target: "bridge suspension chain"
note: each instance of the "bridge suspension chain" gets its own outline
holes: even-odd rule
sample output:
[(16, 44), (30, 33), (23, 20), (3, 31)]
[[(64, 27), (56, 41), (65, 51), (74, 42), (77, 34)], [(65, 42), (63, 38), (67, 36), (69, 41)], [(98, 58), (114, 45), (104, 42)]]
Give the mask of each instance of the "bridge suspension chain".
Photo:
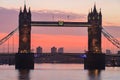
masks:
[[(102, 32), (103, 34), (108, 40), (109, 41), (115, 46), (120, 49), (120, 41), (119, 41), (111, 35), (102, 27)], [(0, 45), (1, 45), (7, 41), (18, 29), (17, 27), (16, 29), (15, 29), (6, 36), (0, 40)]]
[(15, 29), (6, 36), (0, 40), (0, 45), (1, 45), (7, 41), (18, 29), (17, 27), (16, 29)]
[(103, 28), (102, 27), (102, 32), (105, 37), (115, 46), (120, 49), (120, 41), (119, 41), (111, 35)]

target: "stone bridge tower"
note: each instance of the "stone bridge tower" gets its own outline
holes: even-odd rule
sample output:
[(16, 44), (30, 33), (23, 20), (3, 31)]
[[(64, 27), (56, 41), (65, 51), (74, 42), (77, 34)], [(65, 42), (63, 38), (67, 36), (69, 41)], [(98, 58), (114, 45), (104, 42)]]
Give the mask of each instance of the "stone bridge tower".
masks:
[(92, 25), (93, 26), (88, 27), (88, 49), (89, 53), (102, 53), (101, 46), (101, 30), (102, 22), (102, 18), (101, 9), (99, 13), (98, 13), (96, 9), (96, 5), (94, 5), (94, 9), (92, 11), (92, 8), (90, 13), (89, 11), (88, 18), (88, 23)]
[(27, 12), (26, 5), (24, 5), (24, 9), (23, 12), (21, 8), (20, 10), (19, 17), (19, 48), (18, 53), (30, 53), (31, 51), (30, 52), (31, 48), (31, 12), (29, 7), (29, 9)]
[(96, 5), (94, 5), (94, 9), (92, 11), (92, 8), (90, 13), (89, 11), (88, 18), (88, 22), (91, 26), (88, 27), (88, 54), (85, 55), (87, 56), (84, 60), (84, 69), (92, 70), (96, 69), (100, 70), (105, 69), (105, 54), (102, 54), (101, 43), (101, 38), (102, 24), (102, 18), (101, 9), (99, 13), (98, 13), (96, 9)]
[[(24, 5), (24, 9), (23, 12), (21, 8), (20, 10), (19, 17), (19, 47), (18, 52), (15, 57), (15, 68), (21, 70), (21, 69), (25, 69), (29, 70), (30, 69), (34, 69), (34, 55), (35, 54), (31, 53), (31, 12), (29, 7), (29, 9), (27, 12), (26, 5)], [(22, 54), (23, 53), (25, 54)]]

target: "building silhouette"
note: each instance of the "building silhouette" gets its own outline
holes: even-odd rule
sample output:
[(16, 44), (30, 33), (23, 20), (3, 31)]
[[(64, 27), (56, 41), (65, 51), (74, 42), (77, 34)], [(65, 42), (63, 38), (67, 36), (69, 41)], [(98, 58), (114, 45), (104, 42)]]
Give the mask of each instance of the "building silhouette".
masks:
[(88, 27), (88, 51), (94, 53), (101, 53), (102, 49), (101, 48), (101, 34), (102, 28), (101, 30), (102, 22), (102, 16), (101, 9), (99, 13), (98, 10), (97, 12), (96, 5), (94, 5), (93, 11), (92, 8), (88, 15), (88, 24), (89, 22), (92, 26), (93, 27)]
[(106, 54), (111, 54), (111, 50), (106, 49)]
[(64, 53), (64, 48), (62, 47), (58, 49), (58, 53)]
[(36, 48), (36, 53), (42, 53), (42, 46), (41, 48), (40, 46)]
[(24, 9), (23, 11), (20, 7), (19, 20), (19, 48), (18, 52), (21, 53), (30, 53), (31, 51), (31, 35), (30, 37), (31, 33), (31, 14), (30, 7), (28, 11), (26, 8), (26, 5), (24, 5)]
[(52, 54), (57, 53), (57, 48), (56, 47), (52, 47), (51, 49), (51, 53), (54, 53)]

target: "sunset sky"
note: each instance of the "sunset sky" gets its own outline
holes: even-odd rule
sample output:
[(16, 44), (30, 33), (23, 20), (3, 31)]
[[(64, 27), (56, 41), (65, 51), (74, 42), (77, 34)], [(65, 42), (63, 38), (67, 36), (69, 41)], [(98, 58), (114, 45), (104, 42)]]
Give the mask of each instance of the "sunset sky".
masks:
[[(26, 2), (27, 8), (31, 7), (32, 15), (32, 20), (49, 21), (56, 21), (60, 20), (69, 21), (87, 21), (87, 15), (91, 8), (93, 8), (94, 4), (96, 4), (98, 12), (99, 11), (101, 7), (103, 18), (103, 27), (111, 34), (115, 37), (119, 39), (120, 39), (120, 15), (120, 0), (26, 0)], [(63, 47), (64, 47), (66, 53), (67, 52), (84, 52), (84, 50), (87, 50), (87, 28), (48, 28), (40, 27), (42, 28), (34, 27), (36, 28), (32, 28), (32, 47), (35, 51), (35, 48), (39, 46), (43, 47), (44, 52), (50, 52), (50, 48), (54, 46), (58, 47), (56, 48)], [(18, 16), (20, 7), (22, 7), (23, 8), (25, 0), (0, 0), (0, 39), (4, 37), (7, 34), (18, 26)], [(103, 37), (103, 51), (104, 53), (105, 49), (110, 49), (113, 51), (111, 52), (116, 52), (118, 49), (114, 47)], [(15, 34), (14, 37), (14, 41), (15, 41), (14, 45), (15, 47), (15, 51), (17, 51), (18, 45), (18, 34)], [(0, 52), (5, 51), (2, 49), (6, 49), (8, 44), (8, 42), (6, 42), (6, 43), (0, 46)], [(13, 38), (11, 38), (9, 42), (10, 42), (10, 46), (12, 46), (12, 42)], [(67, 17), (69, 14), (69, 20)], [(13, 50), (11, 49), (10, 49), (11, 51)], [(53, 18), (54, 15), (54, 20)]]

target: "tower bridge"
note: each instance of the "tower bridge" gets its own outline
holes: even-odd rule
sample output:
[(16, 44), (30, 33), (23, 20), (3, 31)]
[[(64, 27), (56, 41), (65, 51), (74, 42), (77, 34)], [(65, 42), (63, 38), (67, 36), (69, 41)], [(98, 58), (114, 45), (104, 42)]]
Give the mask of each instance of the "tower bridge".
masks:
[(102, 34), (114, 45), (118, 48), (120, 48), (120, 42), (112, 36), (106, 31), (105, 30), (102, 26), (102, 15), (101, 11), (98, 12), (95, 4), (93, 10), (90, 10), (92, 11), (88, 13), (88, 21), (86, 22), (76, 22), (52, 21), (32, 21), (31, 16), (32, 16), (30, 7), (28, 11), (25, 4), (23, 11), (20, 7), (19, 20), (19, 24), (18, 28), (17, 28), (10, 33), (2, 39), (0, 41), (0, 45), (7, 41), (18, 29), (19, 31), (19, 44), (18, 53), (16, 55), (16, 69), (34, 69), (34, 54), (31, 53), (31, 32), (32, 28), (30, 27), (35, 27), (35, 26), (39, 27), (43, 26), (41, 27), (88, 27), (88, 53), (86, 53), (86, 57), (87, 56), (84, 61), (84, 65), (85, 69), (105, 69), (105, 54), (102, 54), (101, 39)]
[[(101, 41), (102, 19), (102, 15), (101, 11), (99, 12), (97, 12), (96, 5), (94, 5), (94, 9), (89, 12), (88, 17), (88, 22), (67, 22), (61, 21), (55, 22), (47, 21), (49, 22), (43, 21), (32, 21), (31, 16), (32, 15), (30, 9), (30, 7), (28, 11), (27, 12), (26, 6), (25, 4), (24, 9), (25, 10), (20, 9), (19, 18), (19, 48), (18, 53), (21, 53), (19, 54), (17, 54), (16, 59), (17, 63), (16, 61), (16, 68), (20, 69), (21, 68), (32, 68), (34, 67), (33, 63), (32, 59), (33, 60), (32, 54), (27, 54), (28, 53), (30, 53), (31, 49), (31, 28), (32, 26), (36, 26), (53, 27), (88, 27), (88, 53), (90, 53), (91, 54), (87, 54), (87, 59), (85, 59), (85, 69), (95, 69), (93, 68), (104, 69), (105, 67), (105, 58), (103, 54), (102, 55)], [(26, 53), (26, 54), (21, 54), (22, 53)], [(21, 65), (21, 63), (23, 64), (25, 65)], [(98, 53), (100, 54), (95, 54)], [(23, 60), (24, 59), (26, 60)], [(29, 65), (31, 66), (28, 66)]]
[(89, 11), (88, 18), (88, 22), (71, 22), (57, 21), (59, 22), (55, 21), (57, 22), (53, 21), (55, 22), (51, 21), (32, 21), (31, 16), (32, 15), (30, 9), (27, 11), (26, 6), (25, 4), (23, 12), (21, 8), (20, 10), (19, 17), (19, 49), (18, 53), (30, 53), (31, 47), (31, 27), (34, 26), (55, 27), (88, 27), (88, 51), (92, 53), (102, 53), (101, 46), (101, 33), (102, 27), (101, 29), (102, 25), (102, 14), (100, 10), (99, 14), (96, 9), (96, 5), (94, 5), (94, 9), (90, 12)]

